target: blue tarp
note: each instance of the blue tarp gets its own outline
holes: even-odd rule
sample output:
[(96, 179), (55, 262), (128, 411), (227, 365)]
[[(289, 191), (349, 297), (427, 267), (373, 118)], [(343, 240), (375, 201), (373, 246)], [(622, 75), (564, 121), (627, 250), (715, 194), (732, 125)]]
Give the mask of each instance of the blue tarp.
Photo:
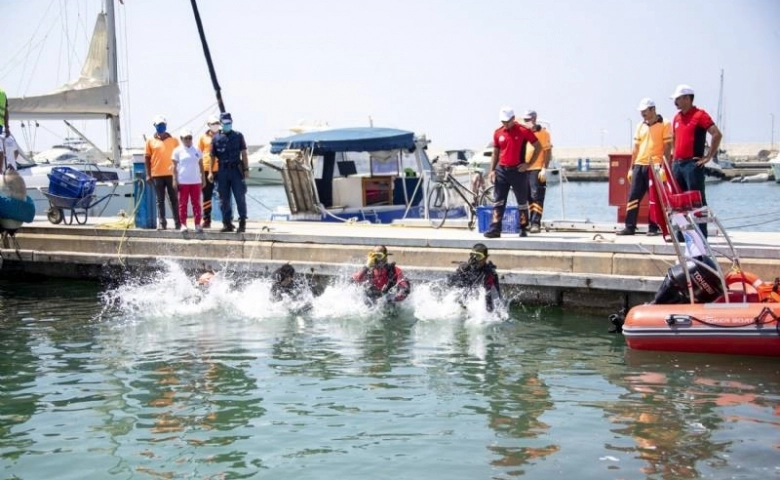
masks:
[(331, 152), (369, 152), (400, 149), (413, 150), (415, 146), (413, 132), (387, 128), (361, 127), (359, 128), (346, 128), (307, 132), (271, 141), (271, 152), (277, 154), (286, 149), (299, 149), (312, 148), (315, 155)]

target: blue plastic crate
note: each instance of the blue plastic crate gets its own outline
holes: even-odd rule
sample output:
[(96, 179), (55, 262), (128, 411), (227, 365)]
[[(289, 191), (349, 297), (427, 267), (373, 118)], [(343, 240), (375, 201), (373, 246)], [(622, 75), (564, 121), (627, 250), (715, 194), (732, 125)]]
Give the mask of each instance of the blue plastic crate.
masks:
[[(515, 206), (507, 206), (502, 221), (502, 233), (519, 233), (519, 209)], [(480, 206), (476, 208), (477, 212), (478, 228), (479, 233), (484, 233), (488, 231), (492, 222), (493, 206)]]
[(93, 194), (95, 189), (96, 180), (88, 175), (78, 170), (68, 167), (53, 167), (50, 174), (48, 174), (49, 182), (49, 193), (59, 196), (73, 198), (81, 198)]

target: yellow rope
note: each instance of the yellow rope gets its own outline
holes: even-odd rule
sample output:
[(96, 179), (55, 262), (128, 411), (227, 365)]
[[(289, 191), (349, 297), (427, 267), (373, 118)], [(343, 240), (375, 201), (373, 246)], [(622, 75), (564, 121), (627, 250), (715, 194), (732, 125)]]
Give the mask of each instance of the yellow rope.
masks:
[(146, 183), (142, 178), (135, 181), (140, 184), (139, 193), (135, 198), (133, 208), (130, 216), (123, 215), (123, 217), (115, 221), (103, 223), (96, 225), (96, 228), (122, 229), (122, 233), (117, 250), (117, 256), (119, 263), (122, 267), (126, 267), (121, 255), (121, 251), (127, 238), (127, 231), (131, 228), (135, 228), (135, 216), (140, 203), (140, 199), (143, 198), (146, 186)]

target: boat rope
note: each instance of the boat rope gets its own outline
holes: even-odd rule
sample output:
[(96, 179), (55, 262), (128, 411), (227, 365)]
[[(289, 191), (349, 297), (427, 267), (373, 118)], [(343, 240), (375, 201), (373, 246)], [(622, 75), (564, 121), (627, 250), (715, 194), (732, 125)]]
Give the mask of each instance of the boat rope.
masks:
[(124, 216), (117, 221), (102, 223), (96, 226), (96, 228), (101, 228), (122, 229), (122, 234), (117, 249), (117, 256), (120, 266), (124, 267), (126, 266), (121, 253), (124, 246), (127, 240), (127, 232), (129, 229), (134, 227), (136, 214), (142, 198), (144, 197), (144, 192), (146, 188), (146, 182), (143, 178), (135, 179), (135, 183), (139, 185), (139, 194), (134, 196), (135, 199), (131, 214), (128, 216)]
[(687, 321), (692, 322), (696, 322), (711, 327), (726, 329), (741, 328), (753, 326), (753, 325), (760, 326), (768, 325), (774, 323), (779, 336), (780, 334), (780, 317), (770, 308), (765, 306), (758, 315), (754, 317), (752, 322), (735, 325), (725, 325), (704, 320), (692, 315), (677, 315), (673, 314), (668, 316), (665, 320), (668, 326), (672, 326), (678, 323), (683, 323)]
[(264, 208), (270, 212), (273, 212), (273, 209), (271, 208), (255, 197), (251, 195), (247, 194), (246, 193), (246, 197), (247, 197), (254, 201)]
[[(778, 222), (780, 222), (780, 215), (779, 215), (760, 221), (756, 222), (737, 225), (732, 225), (728, 228), (736, 229), (766, 225)], [(755, 215), (758, 216), (765, 216), (766, 214)], [(742, 219), (751, 218), (750, 217), (742, 217)]]

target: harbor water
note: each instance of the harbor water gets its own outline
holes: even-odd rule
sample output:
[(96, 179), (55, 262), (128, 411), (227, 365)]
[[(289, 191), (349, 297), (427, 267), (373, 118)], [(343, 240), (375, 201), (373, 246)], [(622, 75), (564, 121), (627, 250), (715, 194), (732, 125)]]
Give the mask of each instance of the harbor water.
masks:
[[(780, 192), (780, 185), (774, 182), (744, 183), (717, 182), (706, 185), (706, 196), (710, 206), (726, 229), (748, 231), (780, 231), (780, 212), (776, 200)], [(543, 220), (548, 221), (588, 221), (596, 223), (615, 223), (617, 219), (617, 207), (608, 206), (608, 182), (563, 182), (548, 187)], [(270, 218), (270, 210), (288, 205), (282, 186), (249, 187), (247, 203), (250, 219), (257, 220)]]
[(10, 479), (158, 478), (391, 479), (552, 479), (763, 479), (780, 477), (780, 359), (630, 352), (621, 337), (607, 333), (607, 319), (553, 308), (528, 308), (518, 305), (488, 315), (479, 297), (461, 305), (452, 293), (437, 292), (436, 281), (416, 283), (406, 305), (390, 314), (364, 305), (346, 282), (332, 284), (305, 309), (294, 303), (270, 303), (268, 279), (219, 274), (206, 292), (194, 286), (193, 274), (163, 260), (160, 272), (111, 284), (52, 280), (33, 282), (5, 279), (0, 282), (0, 477)]

